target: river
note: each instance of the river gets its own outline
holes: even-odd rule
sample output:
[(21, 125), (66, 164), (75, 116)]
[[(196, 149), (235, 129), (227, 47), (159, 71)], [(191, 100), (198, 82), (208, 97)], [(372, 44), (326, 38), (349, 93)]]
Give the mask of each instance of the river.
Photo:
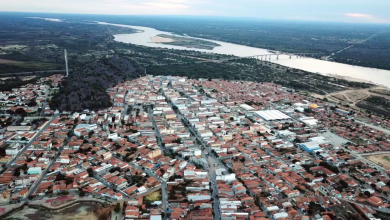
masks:
[[(316, 59), (306, 57), (302, 58), (294, 58), (290, 59), (288, 55), (280, 55), (278, 60), (275, 56), (272, 57), (271, 62), (285, 66), (325, 75), (332, 75), (351, 80), (360, 81), (367, 81), (379, 85), (383, 85), (390, 88), (390, 71), (372, 68), (363, 67)], [(114, 24), (102, 22), (98, 22), (99, 24), (106, 25), (111, 25), (130, 28), (138, 30), (140, 31), (138, 33), (128, 34), (122, 34), (114, 35), (115, 41), (120, 42), (151, 47), (165, 48), (183, 50), (192, 50), (204, 52), (209, 52), (221, 54), (235, 55), (241, 57), (270, 54), (269, 50), (230, 43), (199, 38), (198, 39), (206, 40), (221, 45), (211, 50), (188, 48), (177, 46), (155, 43), (151, 42), (151, 38), (160, 34), (175, 35), (171, 33), (157, 30), (153, 28), (137, 26)]]

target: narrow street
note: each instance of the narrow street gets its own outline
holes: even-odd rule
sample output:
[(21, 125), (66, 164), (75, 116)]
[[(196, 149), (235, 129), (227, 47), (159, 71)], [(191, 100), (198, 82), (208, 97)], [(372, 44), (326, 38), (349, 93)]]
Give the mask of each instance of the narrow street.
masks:
[[(64, 143), (59, 149), (55, 157), (51, 161), (49, 165), (41, 174), (38, 180), (33, 183), (33, 184), (28, 191), (26, 197), (30, 196), (35, 191), (42, 181), (43, 179), (46, 175), (48, 170), (52, 167), (59, 157), (60, 156), (63, 149), (66, 144), (65, 141)], [(69, 141), (69, 136), (68, 139)]]
[[(157, 142), (162, 152), (163, 155), (166, 150), (166, 149), (162, 144), (162, 138), (156, 123), (154, 119), (153, 112), (151, 106), (148, 106), (148, 115), (150, 118), (152, 122), (155, 134), (157, 138)], [(168, 180), (164, 180), (160, 178), (159, 179), (159, 180), (162, 185), (162, 197), (163, 209), (166, 214), (169, 206), (168, 201), (167, 186), (166, 181)], [(166, 216), (165, 214), (164, 219), (167, 219), (167, 215)]]
[(390, 130), (382, 127), (378, 126), (372, 124), (357, 120), (355, 120), (355, 121), (364, 125), (372, 128), (383, 132), (389, 135), (390, 135)]
[[(214, 164), (219, 164), (217, 165), (223, 167), (227, 170), (229, 169), (223, 165), (219, 159), (215, 157), (215, 155), (211, 152), (210, 148), (204, 140), (200, 136), (196, 130), (189, 124), (187, 120), (182, 114), (180, 111), (177, 111), (178, 120), (185, 123), (182, 124), (187, 128), (187, 130), (191, 131), (190, 133), (195, 135), (196, 142), (202, 143), (201, 144), (202, 149), (203, 147), (202, 153), (203, 155), (205, 150), (206, 151), (208, 152), (208, 156), (207, 156), (209, 164), (208, 164), (211, 169), (207, 170), (209, 171), (209, 179), (213, 193), (212, 192), (213, 203), (214, 219), (220, 219), (221, 217), (220, 204), (218, 195), (218, 191), (216, 179), (216, 175), (214, 169)], [(168, 103), (173, 110), (174, 105), (169, 98), (163, 92), (163, 96), (168, 100)], [(209, 162), (211, 161), (209, 160), (213, 161), (215, 162)]]
[(40, 136), (42, 132), (46, 130), (46, 129), (50, 124), (57, 116), (58, 115), (53, 115), (49, 121), (47, 122), (46, 122), (45, 126), (41, 128), (35, 136), (26, 144), (25, 145), (6, 165), (6, 167), (13, 166), (11, 165), (15, 162), (16, 158), (23, 154), (31, 145), (36, 139), (36, 138)]

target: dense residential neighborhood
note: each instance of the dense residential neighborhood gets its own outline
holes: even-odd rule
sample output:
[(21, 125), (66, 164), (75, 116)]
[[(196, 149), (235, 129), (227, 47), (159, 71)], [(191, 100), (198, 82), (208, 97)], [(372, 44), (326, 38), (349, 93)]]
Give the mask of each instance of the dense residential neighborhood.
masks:
[(376, 219), (390, 214), (390, 179), (389, 164), (372, 159), (375, 155), (388, 154), (390, 161), (389, 121), (322, 100), (307, 96), (273, 83), (263, 83), (162, 76), (146, 76), (130, 81), (126, 81), (107, 90), (113, 106), (102, 110), (86, 109), (82, 112), (61, 112), (49, 107), (50, 98), (57, 92), (63, 79), (63, 75), (54, 75), (8, 92), (0, 92), (0, 148), (0, 162), (2, 166), (0, 177), (0, 215), (5, 214), (19, 205), (50, 203), (51, 207), (60, 207), (76, 200), (100, 201), (106, 204), (113, 204), (111, 219), (192, 219), (196, 220), (219, 219), (227, 220), (308, 219)]

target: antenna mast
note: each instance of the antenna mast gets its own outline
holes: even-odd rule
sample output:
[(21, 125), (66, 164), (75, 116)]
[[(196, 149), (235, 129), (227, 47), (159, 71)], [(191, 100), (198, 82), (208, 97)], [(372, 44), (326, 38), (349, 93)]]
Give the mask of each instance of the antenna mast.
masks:
[(64, 53), (65, 58), (66, 72), (66, 77), (68, 77), (69, 73), (68, 66), (67, 51), (65, 48)]

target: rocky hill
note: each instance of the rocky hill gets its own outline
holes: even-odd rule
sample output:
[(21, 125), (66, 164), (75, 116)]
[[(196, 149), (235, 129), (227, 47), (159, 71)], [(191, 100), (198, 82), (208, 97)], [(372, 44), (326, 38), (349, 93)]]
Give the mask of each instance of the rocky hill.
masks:
[(107, 92), (107, 89), (125, 81), (139, 77), (141, 72), (135, 64), (127, 59), (115, 56), (110, 58), (100, 60), (89, 63), (82, 67), (71, 72), (68, 77), (64, 82), (59, 92), (55, 95), (53, 97), (49, 105), (61, 111), (81, 111), (85, 109), (96, 110), (106, 108), (112, 105), (110, 98)]

